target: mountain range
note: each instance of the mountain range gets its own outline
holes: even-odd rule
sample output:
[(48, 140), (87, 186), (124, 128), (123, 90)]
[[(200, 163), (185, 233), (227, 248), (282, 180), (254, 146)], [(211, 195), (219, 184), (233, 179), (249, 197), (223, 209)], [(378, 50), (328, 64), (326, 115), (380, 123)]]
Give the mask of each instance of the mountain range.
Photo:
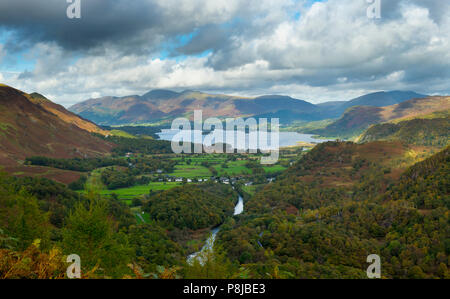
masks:
[(135, 95), (120, 97), (114, 97), (110, 96), (88, 100), (77, 104), (68, 109), (73, 112), (100, 125), (113, 125), (159, 123), (168, 123), (172, 120), (179, 117), (192, 117), (194, 110), (203, 110), (203, 117), (217, 117), (221, 118), (232, 117), (279, 117), (281, 123), (290, 123), (294, 121), (313, 121), (340, 117), (348, 108), (361, 105), (379, 107), (400, 103), (409, 99), (426, 97), (424, 95), (409, 91), (378, 92), (359, 97), (350, 101), (331, 102), (315, 105), (305, 101), (286, 96), (270, 95), (252, 98), (223, 95), (215, 95), (194, 91), (186, 91), (179, 93), (167, 90), (153, 90), (141, 96)]
[[(25, 158), (35, 156), (45, 156), (55, 158), (81, 158), (101, 156), (110, 153), (115, 146), (105, 138), (99, 138), (94, 135), (114, 135), (112, 131), (108, 131), (97, 126), (96, 122), (105, 124), (148, 123), (164, 122), (180, 116), (189, 117), (195, 109), (203, 109), (203, 117), (217, 117), (261, 116), (271, 117), (284, 116), (291, 121), (301, 120), (305, 121), (336, 117), (337, 120), (321, 131), (317, 130), (312, 133), (330, 136), (360, 134), (371, 125), (410, 118), (435, 112), (450, 109), (450, 97), (428, 97), (412, 92), (384, 92), (371, 94), (346, 102), (330, 102), (317, 105), (285, 96), (265, 96), (254, 98), (249, 98), (221, 95), (212, 95), (194, 91), (176, 92), (165, 90), (155, 90), (141, 96), (109, 97), (88, 100), (71, 107), (72, 112), (55, 103), (38, 93), (29, 94), (5, 85), (0, 85), (0, 163), (5, 171), (16, 173), (45, 172), (46, 169), (30, 168), (23, 164)], [(377, 131), (370, 134), (359, 140), (363, 141), (394, 138), (386, 135), (386, 130)], [(395, 101), (399, 104), (388, 106), (381, 106)], [(442, 127), (442, 121), (434, 120), (433, 123), (439, 122), (437, 126)], [(338, 118), (343, 111), (343, 116)]]

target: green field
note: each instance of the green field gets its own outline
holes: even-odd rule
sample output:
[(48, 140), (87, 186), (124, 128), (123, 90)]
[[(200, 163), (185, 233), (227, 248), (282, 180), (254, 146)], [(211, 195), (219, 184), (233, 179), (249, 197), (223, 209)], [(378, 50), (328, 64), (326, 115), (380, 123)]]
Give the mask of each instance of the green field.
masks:
[[(175, 168), (175, 172), (168, 174), (175, 177), (181, 177), (193, 179), (194, 178), (207, 178), (213, 175), (208, 168), (201, 165), (202, 162), (208, 162), (217, 172), (217, 176), (232, 176), (253, 174), (252, 170), (246, 167), (248, 160), (227, 161), (228, 155), (204, 155), (183, 159), (178, 157), (173, 159), (179, 163)], [(285, 170), (286, 168), (280, 165), (262, 165), (266, 173), (276, 173)], [(191, 164), (186, 164), (188, 160)], [(227, 167), (223, 167), (225, 163)]]
[(198, 165), (190, 164), (192, 165), (183, 164), (179, 164), (175, 166), (175, 168), (174, 172), (169, 174), (171, 176), (176, 177), (193, 179), (194, 178), (208, 178), (212, 175), (210, 171), (206, 167)]
[(239, 160), (241, 161), (232, 161), (226, 162), (227, 168), (224, 168), (222, 164), (214, 165), (213, 168), (217, 170), (219, 176), (229, 175), (234, 176), (232, 175), (250, 174), (253, 172), (244, 165), (248, 162), (244, 160)]
[[(152, 182), (148, 185), (143, 185), (135, 186), (127, 188), (123, 188), (114, 190), (99, 190), (98, 193), (102, 196), (110, 196), (115, 193), (119, 199), (127, 200), (142, 196), (146, 194), (149, 194), (150, 190), (159, 191), (168, 190), (183, 184), (179, 182)], [(127, 204), (131, 204), (131, 202), (127, 202)]]
[(267, 165), (263, 167), (266, 173), (274, 173), (283, 171), (287, 168), (280, 165), (276, 165), (270, 166), (271, 165)]
[(136, 139), (137, 137), (134, 136), (126, 132), (119, 130), (111, 130), (109, 133), (114, 136), (126, 138)]
[[(251, 175), (253, 171), (245, 166), (249, 160), (244, 160), (228, 161), (229, 156), (224, 154), (205, 155), (188, 157), (177, 157), (172, 159), (178, 162), (172, 173), (164, 173), (161, 175), (169, 175), (173, 177), (191, 179), (209, 178), (213, 175), (207, 167), (200, 165), (204, 162), (208, 162), (210, 166), (216, 170), (218, 176), (228, 176)], [(149, 194), (151, 190), (156, 191), (168, 190), (181, 185), (181, 182), (152, 182), (148, 185), (141, 185), (113, 190), (108, 190), (101, 180), (102, 167), (91, 172), (88, 179), (84, 193), (92, 191), (102, 196), (108, 197), (115, 193), (119, 199), (123, 200), (129, 205), (131, 205), (131, 199)], [(262, 166), (266, 174), (276, 173), (285, 170), (285, 167), (278, 165), (264, 165)]]
[(90, 173), (90, 174), (87, 181), (86, 186), (85, 185), (86, 190), (91, 190), (98, 191), (105, 190), (107, 189), (105, 185), (102, 183), (101, 179), (101, 175), (102, 169), (100, 168), (101, 169), (96, 169)]
[[(203, 154), (199, 156), (187, 157), (184, 158), (184, 161), (190, 160), (193, 164), (199, 164), (203, 162), (207, 162), (216, 164), (218, 163), (222, 163), (227, 160), (227, 155), (223, 154)], [(173, 158), (174, 161), (179, 161), (177, 162), (183, 163), (183, 158), (179, 157)]]

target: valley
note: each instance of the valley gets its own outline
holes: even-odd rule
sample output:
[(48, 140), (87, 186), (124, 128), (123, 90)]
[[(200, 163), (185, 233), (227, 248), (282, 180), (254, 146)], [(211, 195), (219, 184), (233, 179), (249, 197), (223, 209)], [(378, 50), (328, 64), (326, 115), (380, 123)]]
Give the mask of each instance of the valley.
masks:
[[(380, 287), (349, 291), (347, 284), (369, 281), (370, 285), (393, 284), (406, 279), (418, 290), (421, 280), (441, 281), (442, 290), (425, 287), (426, 291), (445, 294), (445, 283), (450, 277), (450, 1), (438, 0), (209, 0), (0, 0), (0, 281), (11, 288), (0, 293), (4, 298), (30, 288), (21, 287), (36, 280), (56, 285), (58, 281), (75, 284), (104, 282), (119, 289), (121, 283), (140, 284), (147, 297), (160, 292), (167, 297), (226, 296), (284, 298), (325, 291), (362, 297), (365, 291), (384, 299), (390, 291)], [(407, 289), (398, 283), (403, 298)], [(105, 287), (96, 290), (104, 297)], [(138, 291), (136, 287), (120, 289)]]
[[(36, 93), (28, 94), (3, 85), (0, 89), (0, 164), (4, 172), (0, 179), (0, 278), (64, 278), (66, 269), (54, 259), (75, 252), (81, 257), (83, 278), (287, 279), (292, 278), (365, 278), (367, 255), (377, 253), (383, 258), (383, 278), (449, 278), (448, 262), (449, 150), (449, 97), (429, 97), (415, 98), (418, 94), (407, 92), (376, 93), (349, 102), (315, 105), (287, 97), (259, 97), (254, 99), (211, 95), (195, 92), (153, 91), (141, 97), (105, 98), (88, 101), (71, 108), (80, 117)], [(160, 124), (184, 113), (195, 106), (206, 108), (206, 114), (225, 117), (283, 115), (289, 120), (281, 127), (279, 161), (273, 165), (261, 165), (262, 153), (206, 154), (174, 154), (170, 146), (171, 135)], [(25, 265), (22, 258), (30, 252), (39, 257)], [(42, 263), (54, 270), (41, 274), (36, 263)], [(368, 102), (373, 102), (374, 106), (350, 106)], [(106, 126), (96, 126), (95, 120)]]

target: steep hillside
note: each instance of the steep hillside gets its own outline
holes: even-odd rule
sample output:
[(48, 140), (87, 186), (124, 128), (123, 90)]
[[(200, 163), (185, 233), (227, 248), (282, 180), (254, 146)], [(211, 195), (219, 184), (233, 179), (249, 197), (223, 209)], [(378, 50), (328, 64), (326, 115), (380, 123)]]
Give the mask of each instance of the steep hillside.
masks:
[(402, 176), (399, 182), (394, 186), (385, 194), (385, 198), (392, 200), (406, 200), (414, 202), (417, 208), (424, 209), (435, 209), (441, 207), (448, 209), (450, 208), (450, 147), (447, 148), (435, 155), (423, 161), (416, 164), (408, 169)]
[[(90, 157), (104, 155), (112, 150), (113, 145), (92, 135), (71, 122), (77, 118), (68, 112), (64, 112), (63, 108), (41, 99), (36, 100), (36, 95), (33, 97), (13, 88), (5, 86), (0, 86), (0, 165), (7, 170), (19, 172), (29, 171), (19, 163), (29, 156), (45, 156), (59, 158), (82, 157)], [(58, 115), (71, 117), (62, 119)], [(33, 172), (39, 171), (35, 169), (28, 169)], [(50, 110), (59, 111), (56, 113), (50, 112)]]
[(46, 110), (54, 114), (59, 118), (67, 123), (72, 124), (82, 129), (92, 133), (96, 133), (104, 135), (108, 135), (108, 131), (102, 129), (92, 122), (84, 119), (73, 113), (67, 110), (62, 106), (54, 103), (42, 95), (38, 93), (32, 93), (28, 95), (25, 94), (32, 102), (42, 107)]
[[(248, 203), (245, 209), (256, 212), (278, 210), (294, 211), (304, 208), (314, 209), (335, 202), (340, 201), (356, 188), (360, 188), (360, 184), (368, 184), (367, 188), (373, 188), (370, 193), (374, 194), (384, 191), (391, 179), (398, 179), (402, 171), (421, 158), (417, 157), (408, 157), (408, 151), (412, 149), (397, 142), (375, 142), (364, 144), (357, 144), (350, 142), (328, 142), (318, 145), (309, 153), (304, 156), (300, 161), (285, 171), (276, 183), (267, 186), (260, 195), (265, 199), (260, 201), (256, 199)], [(369, 183), (373, 178), (376, 173), (378, 183), (374, 186)]]
[(434, 113), (430, 115), (419, 116), (413, 119), (379, 124), (372, 126), (363, 133), (356, 141), (362, 143), (378, 140), (398, 140), (410, 144), (429, 146), (444, 147), (449, 144), (450, 128), (450, 110), (445, 110), (447, 111)]
[(391, 121), (397, 121), (405, 120), (429, 114), (438, 111), (446, 110), (450, 108), (450, 97), (427, 97), (425, 98), (414, 99), (394, 105), (383, 107), (357, 106), (348, 109), (340, 119), (326, 127), (326, 128), (314, 131), (313, 133), (325, 136), (329, 136), (347, 138), (355, 137), (359, 135), (371, 125)]
[(224, 223), (216, 241), (227, 251), (230, 260), (235, 260), (248, 270), (248, 275), (253, 278), (366, 278), (367, 260), (368, 254), (378, 254), (383, 262), (382, 278), (449, 278), (447, 265), (448, 249), (448, 163), (448, 149), (422, 162), (429, 153), (418, 159), (406, 159), (414, 148), (397, 142), (376, 142), (364, 144), (356, 144), (349, 142), (329, 142), (317, 146), (311, 152), (306, 154), (274, 183), (268, 185), (246, 202), (246, 215)]

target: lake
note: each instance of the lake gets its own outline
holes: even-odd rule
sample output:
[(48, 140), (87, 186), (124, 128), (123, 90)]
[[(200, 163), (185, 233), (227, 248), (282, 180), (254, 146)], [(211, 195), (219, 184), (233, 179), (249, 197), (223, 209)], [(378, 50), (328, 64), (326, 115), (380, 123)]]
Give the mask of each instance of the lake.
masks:
[[(322, 139), (317, 139), (313, 137), (315, 135), (307, 134), (302, 134), (295, 132), (279, 132), (279, 147), (285, 147), (296, 146), (299, 142), (312, 143), (317, 143), (315, 144), (326, 142), (332, 140)], [(161, 140), (172, 141), (173, 137), (181, 131), (177, 130), (166, 129), (157, 134)], [(194, 139), (193, 136), (195, 132), (199, 133), (204, 138), (210, 134), (202, 135), (201, 131), (192, 131), (192, 136), (184, 141), (189, 142)], [(246, 137), (246, 141), (248, 144), (249, 135), (247, 132)], [(270, 132), (268, 135), (270, 139)], [(224, 130), (222, 134), (225, 134)]]

